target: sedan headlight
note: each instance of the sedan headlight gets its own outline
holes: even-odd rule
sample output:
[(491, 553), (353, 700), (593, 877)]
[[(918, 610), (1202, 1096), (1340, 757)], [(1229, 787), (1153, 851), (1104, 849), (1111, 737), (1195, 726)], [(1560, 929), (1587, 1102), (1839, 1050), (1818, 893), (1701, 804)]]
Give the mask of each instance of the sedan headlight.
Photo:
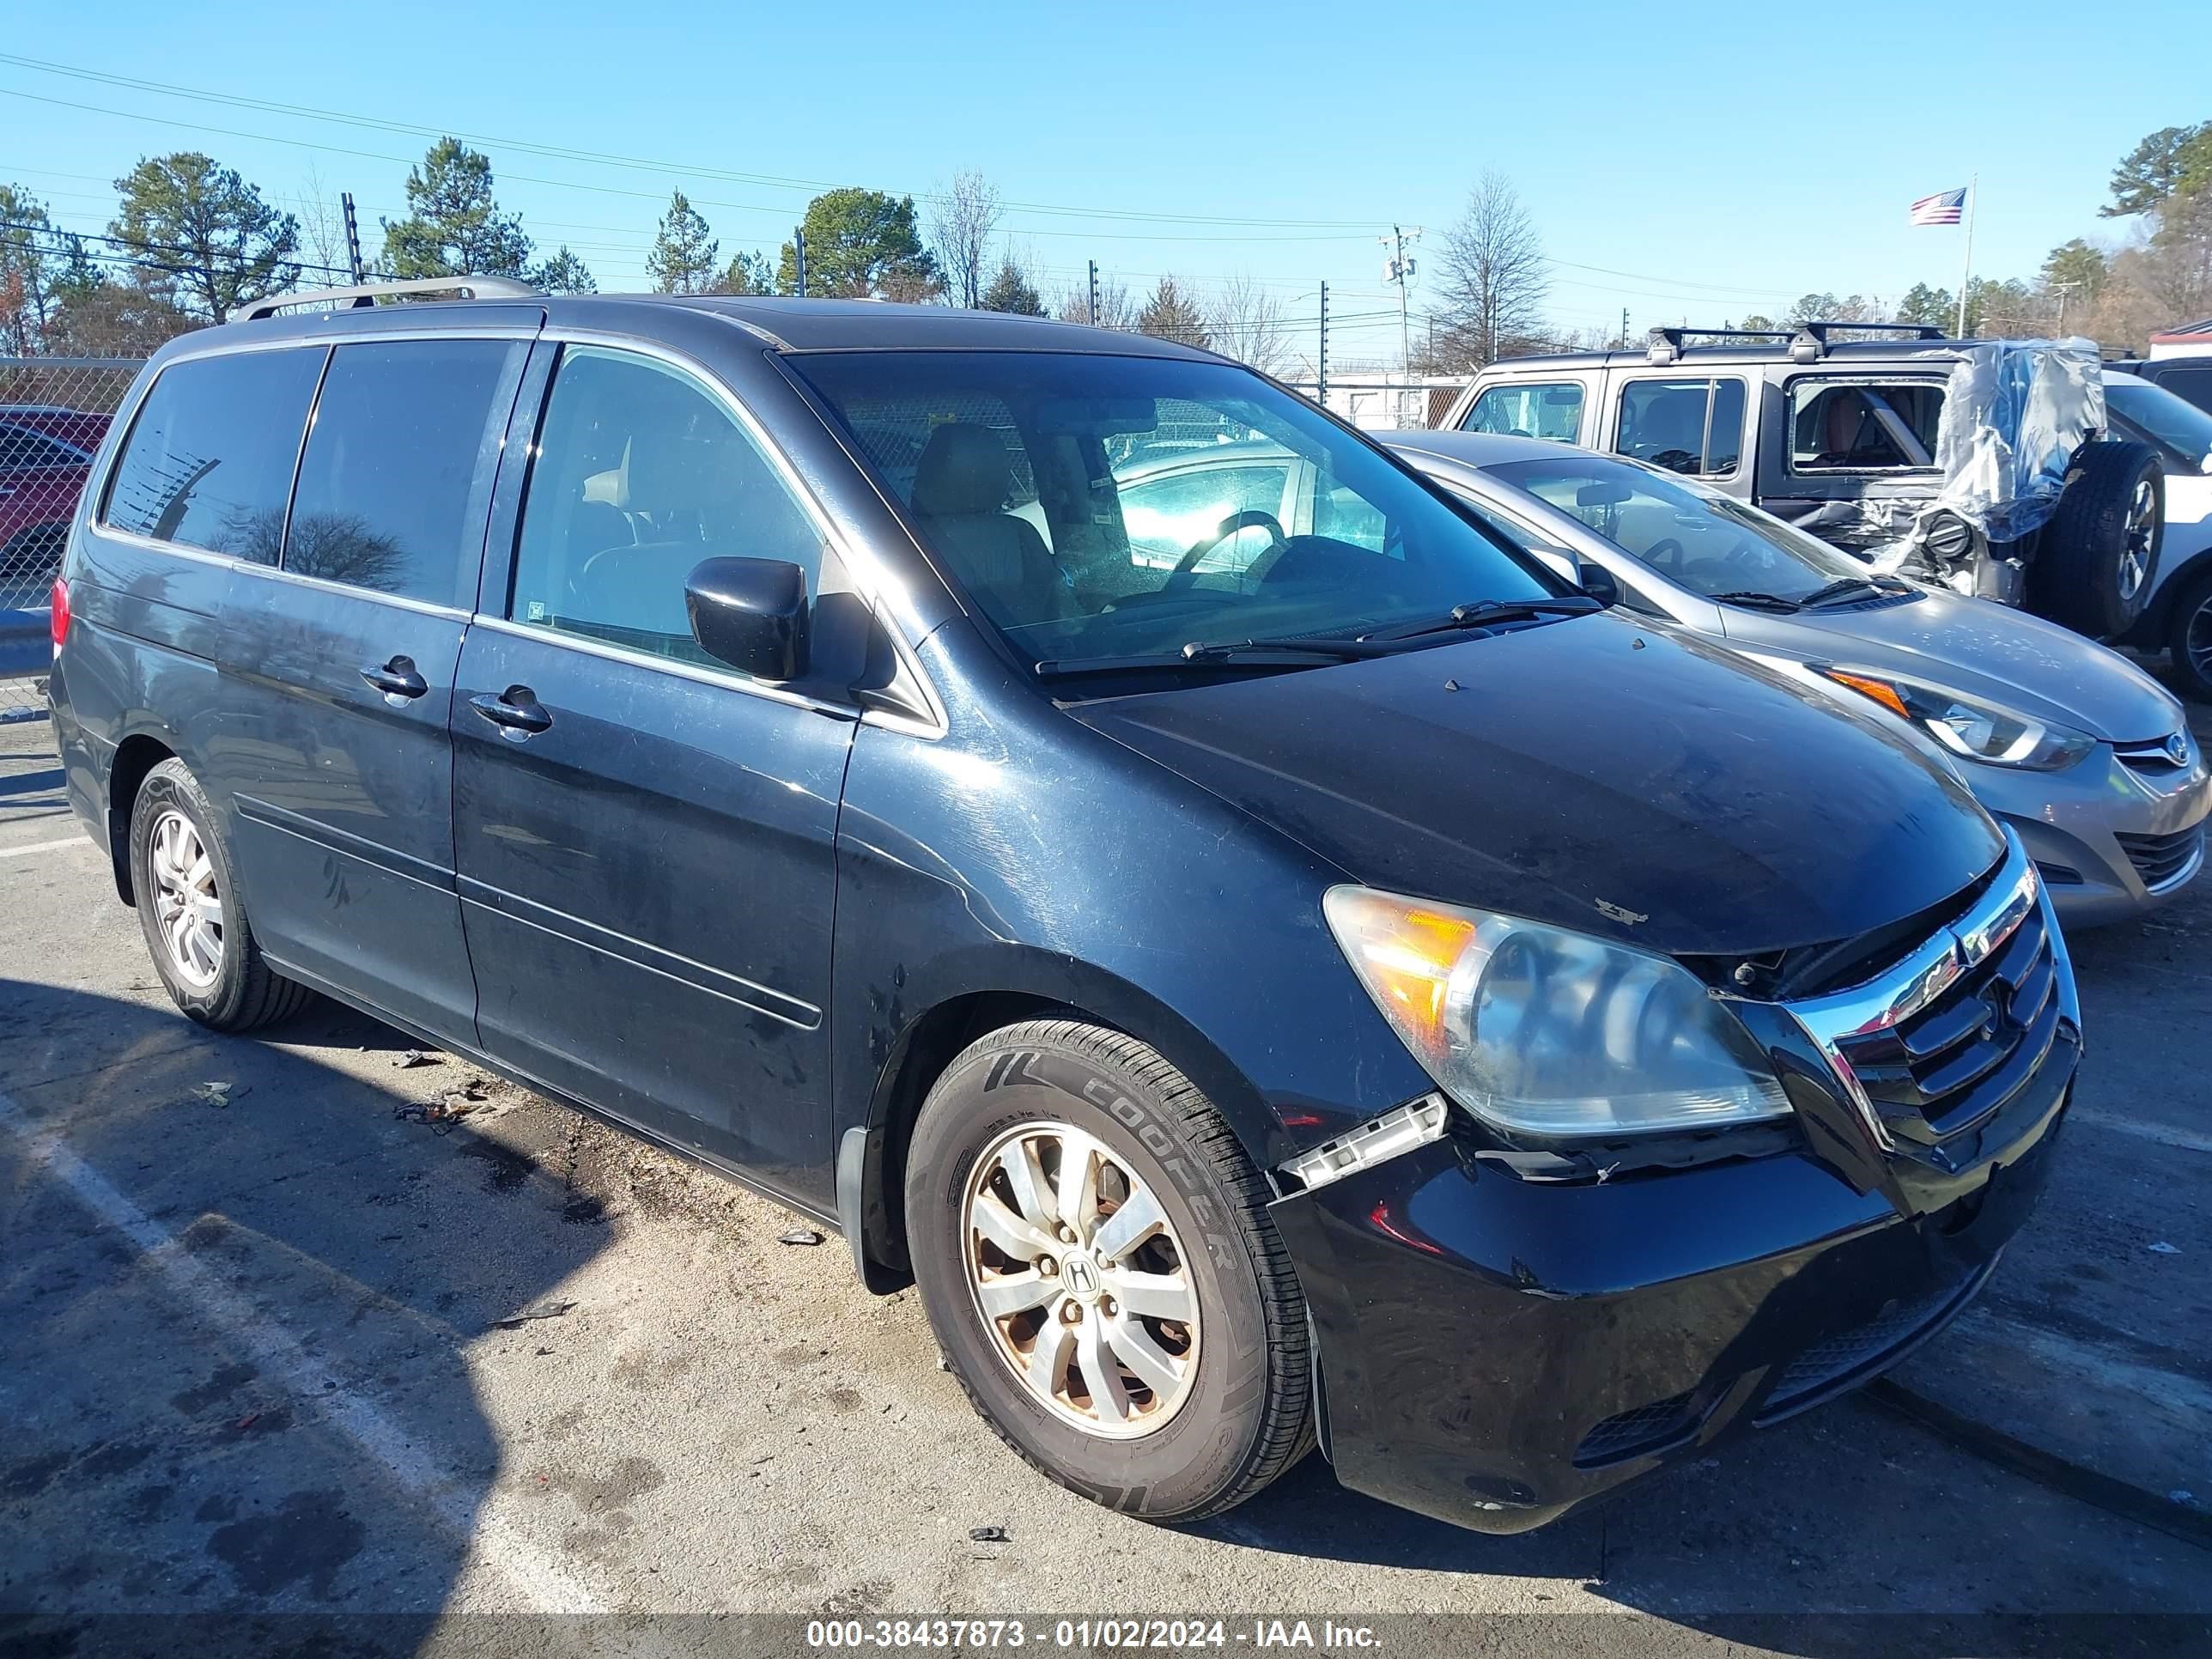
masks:
[(1506, 1130), (1545, 1137), (1594, 1137), (1698, 1130), (1782, 1116), (1791, 1109), (1762, 1052), (1742, 1026), (1677, 962), (1574, 932), (1498, 915), (1345, 885), (1326, 893), (1323, 910), (1335, 939), (1378, 1008), (1439, 1085), (1468, 1110)]
[(1982, 763), (2036, 770), (2059, 770), (2075, 763), (2094, 748), (2097, 740), (2088, 735), (1940, 689), (1873, 673), (1830, 667), (1822, 671), (1831, 680), (1866, 696), (1923, 730), (1953, 754)]

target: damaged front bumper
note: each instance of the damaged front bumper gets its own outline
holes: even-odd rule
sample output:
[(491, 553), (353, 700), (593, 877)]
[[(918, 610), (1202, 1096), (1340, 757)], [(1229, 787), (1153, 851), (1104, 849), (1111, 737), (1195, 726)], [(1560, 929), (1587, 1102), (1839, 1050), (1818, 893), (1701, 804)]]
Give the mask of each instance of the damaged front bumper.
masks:
[[(2041, 1193), (2081, 1054), (2079, 1010), (2057, 924), (2016, 847), (1975, 910), (1954, 923), (1960, 966), (1935, 990), (1853, 1025), (1838, 1047), (1777, 1003), (1746, 1011), (1796, 1110), (1784, 1139), (1715, 1140), (1698, 1164), (1611, 1168), (1593, 1159), (1502, 1158), (1461, 1119), (1444, 1135), (1277, 1200), (1271, 1212), (1298, 1266), (1316, 1335), (1323, 1446), (1346, 1486), (1476, 1530), (1509, 1534), (1543, 1524), (1740, 1428), (1775, 1423), (1869, 1380), (1949, 1322), (1979, 1288)], [(1974, 1076), (1962, 1091), (1923, 1106), (1899, 1054), (1940, 1036), (1945, 1043), (1917, 1075)], [(1949, 1038), (1972, 1006), (2009, 1036)], [(1988, 1039), (2004, 1053), (1984, 1066), (1952, 1043)]]

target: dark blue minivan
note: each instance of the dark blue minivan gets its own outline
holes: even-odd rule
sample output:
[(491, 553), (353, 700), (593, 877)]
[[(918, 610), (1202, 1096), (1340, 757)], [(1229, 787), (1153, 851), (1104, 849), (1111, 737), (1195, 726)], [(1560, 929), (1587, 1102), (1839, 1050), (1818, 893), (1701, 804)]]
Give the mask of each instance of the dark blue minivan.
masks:
[(98, 456), (55, 593), (52, 699), (69, 788), (179, 1007), (217, 1030), (252, 1030), (321, 993), (717, 1168), (842, 1231), (872, 1287), (917, 1283), (951, 1369), (1010, 1445), (1055, 1480), (1132, 1515), (1188, 1520), (1238, 1503), (1318, 1443), (1349, 1486), (1485, 1530), (1530, 1528), (1738, 1427), (1775, 1422), (1866, 1379), (1942, 1326), (1982, 1285), (2042, 1185), (2081, 1046), (2071, 969), (2033, 867), (1966, 792), (1887, 731), (1528, 561), (1358, 434), (1244, 367), (1160, 340), (951, 308), (763, 299), (550, 297), (465, 279), (285, 301), (169, 344), (142, 374)]

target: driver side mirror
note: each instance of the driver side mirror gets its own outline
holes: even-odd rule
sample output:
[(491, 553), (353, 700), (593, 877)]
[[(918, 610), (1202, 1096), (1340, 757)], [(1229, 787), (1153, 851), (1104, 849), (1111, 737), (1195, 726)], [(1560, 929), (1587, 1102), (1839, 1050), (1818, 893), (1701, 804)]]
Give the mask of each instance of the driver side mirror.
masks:
[(779, 683), (799, 678), (807, 672), (810, 652), (810, 615), (805, 573), (798, 564), (785, 561), (723, 556), (707, 559), (693, 568), (685, 583), (685, 599), (694, 639), (708, 655), (758, 679)]
[(1577, 568), (1574, 579), (1581, 588), (1601, 604), (1609, 607), (1623, 603), (1623, 592), (1614, 576), (1602, 566), (1590, 562), (1583, 562)]

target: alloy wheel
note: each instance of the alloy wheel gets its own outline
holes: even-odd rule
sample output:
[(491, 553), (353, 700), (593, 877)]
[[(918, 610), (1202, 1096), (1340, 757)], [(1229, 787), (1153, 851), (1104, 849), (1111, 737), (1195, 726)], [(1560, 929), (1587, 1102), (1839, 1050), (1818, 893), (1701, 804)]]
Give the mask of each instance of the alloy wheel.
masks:
[(2183, 637), (2184, 649), (2189, 665), (2202, 680), (2212, 682), (2212, 592), (2208, 592), (2188, 618)]
[(1059, 1417), (1094, 1435), (1127, 1439), (1164, 1427), (1189, 1397), (1199, 1358), (1200, 1308), (1188, 1257), (1164, 1209), (1144, 1181), (1103, 1142), (1067, 1124), (1036, 1121), (1012, 1128), (992, 1145), (973, 1167), (966, 1200), (963, 1257), (975, 1307), (1000, 1355), (1031, 1396)]
[(2138, 479), (2130, 500), (2125, 529), (2124, 543), (2118, 567), (2119, 595), (2124, 601), (2133, 601), (2148, 575), (2152, 545), (2157, 528), (2157, 500), (2153, 481), (2148, 477)]
[(214, 984), (222, 968), (223, 939), (222, 911), (211, 861), (198, 829), (184, 813), (173, 808), (164, 811), (153, 825), (149, 843), (149, 863), (155, 886), (154, 902), (158, 930), (177, 975), (198, 990)]

